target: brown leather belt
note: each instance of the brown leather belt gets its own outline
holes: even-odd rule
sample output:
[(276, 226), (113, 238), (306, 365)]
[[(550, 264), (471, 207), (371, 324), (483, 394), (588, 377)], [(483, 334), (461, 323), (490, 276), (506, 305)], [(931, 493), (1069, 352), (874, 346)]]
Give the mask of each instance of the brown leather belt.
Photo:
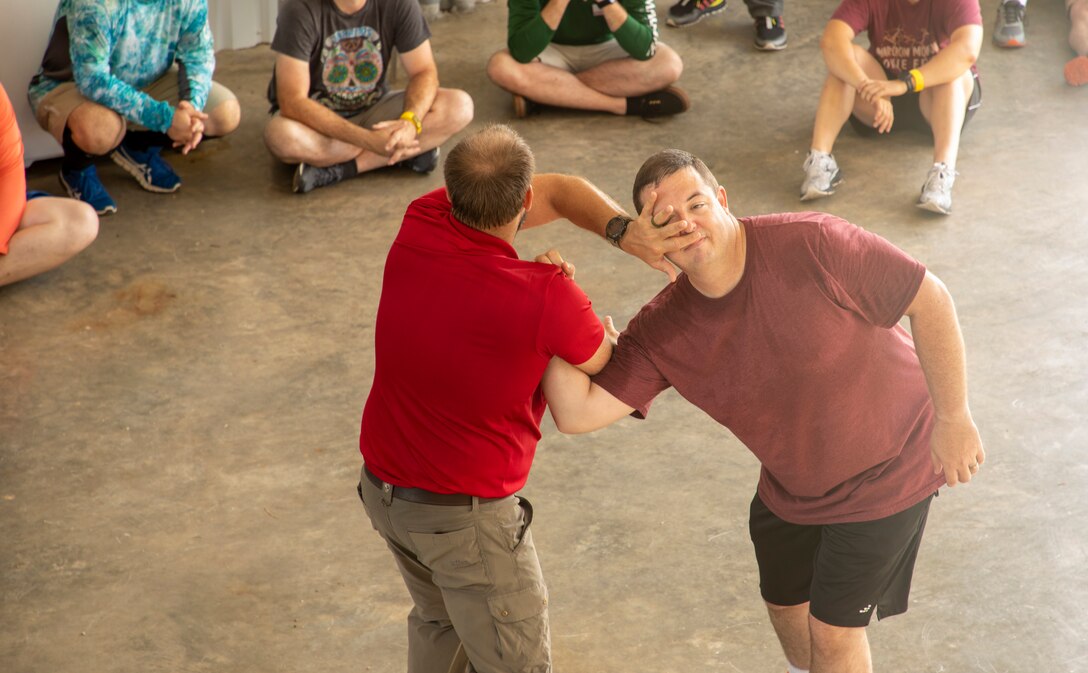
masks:
[[(447, 494), (437, 493), (417, 488), (411, 488), (392, 485), (384, 482), (364, 466), (364, 472), (369, 481), (377, 488), (384, 491), (388, 488), (392, 490), (392, 497), (411, 502), (421, 504), (451, 506), (472, 506), (473, 496), (461, 494)], [(504, 498), (485, 498), (481, 497), (476, 500), (480, 503), (485, 503), (503, 499)]]

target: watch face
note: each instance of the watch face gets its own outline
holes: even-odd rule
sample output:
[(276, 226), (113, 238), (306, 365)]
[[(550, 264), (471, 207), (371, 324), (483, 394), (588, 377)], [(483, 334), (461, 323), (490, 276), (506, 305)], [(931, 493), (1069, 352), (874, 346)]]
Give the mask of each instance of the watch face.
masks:
[(609, 221), (606, 226), (606, 236), (610, 239), (614, 241), (618, 240), (625, 232), (627, 222), (621, 217), (616, 216)]

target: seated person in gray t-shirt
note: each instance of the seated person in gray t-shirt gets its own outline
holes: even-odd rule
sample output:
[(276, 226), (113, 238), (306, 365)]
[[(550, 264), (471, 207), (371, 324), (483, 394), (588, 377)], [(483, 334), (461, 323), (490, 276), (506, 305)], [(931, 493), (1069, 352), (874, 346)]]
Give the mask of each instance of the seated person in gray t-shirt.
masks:
[[(395, 165), (428, 174), (437, 166), (439, 146), (473, 119), (473, 101), (465, 91), (439, 88), (437, 70), (429, 41), (430, 33), (416, 0), (287, 0), (281, 5), (272, 49), (278, 54), (268, 93), (272, 115), (265, 129), (265, 141), (273, 155), (284, 162), (298, 164), (291, 187), (300, 194), (385, 166)], [(389, 92), (385, 80), (386, 68), (395, 47), (409, 78), (405, 90)]]

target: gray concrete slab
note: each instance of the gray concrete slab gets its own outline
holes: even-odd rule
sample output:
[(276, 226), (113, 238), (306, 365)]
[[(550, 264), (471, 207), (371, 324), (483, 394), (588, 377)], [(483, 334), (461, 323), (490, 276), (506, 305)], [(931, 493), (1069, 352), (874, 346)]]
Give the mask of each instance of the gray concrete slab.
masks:
[[(372, 335), (384, 258), (406, 203), (442, 180), (388, 171), (300, 197), (289, 193), (289, 174), (270, 159), (260, 142), (271, 54), (263, 47), (220, 54), (218, 78), (241, 96), (245, 118), (238, 133), (173, 160), (186, 185), (174, 196), (144, 193), (110, 163), (101, 170), (120, 207), (89, 250), (58, 271), (0, 290), (0, 667), (14, 673), (78, 671), (404, 671), (407, 597), (391, 560), (356, 501), (358, 418), (373, 373)], [(932, 217), (912, 207), (931, 157), (927, 137), (905, 134), (871, 142), (846, 131), (835, 151), (847, 179), (836, 196), (816, 204), (891, 239), (930, 265), (955, 295), (968, 346), (972, 405), (990, 456), (976, 483), (944, 492), (934, 506), (908, 613), (869, 629), (877, 668), (884, 671), (1021, 673), (1087, 671), (1088, 483), (1084, 434), (1088, 324), (1088, 92), (1064, 85), (1066, 19), (1059, 2), (1031, 4), (1028, 48), (1006, 53), (986, 44), (980, 60), (986, 102), (964, 136), (952, 217)], [(550, 585), (556, 665), (559, 671), (781, 672), (785, 666), (760, 602), (745, 520), (758, 466), (737, 440), (673, 393), (666, 393), (647, 422), (627, 421), (586, 437), (562, 437), (548, 421), (526, 494), (536, 504), (536, 539)], [(628, 205), (630, 180), (644, 157), (662, 146), (681, 146), (701, 154), (725, 185), (738, 215), (802, 208), (796, 196), (823, 69), (817, 39), (834, 1), (788, 5), (789, 49), (758, 54), (742, 4), (685, 31), (661, 28), (662, 37), (685, 58), (691, 113), (657, 123), (569, 112), (511, 121), (510, 98), (487, 82), (481, 65), (504, 42), (505, 8), (492, 3), (433, 25), (443, 84), (468, 90), (476, 101), (476, 122), (509, 121), (536, 149), (540, 170), (582, 173)], [(599, 309), (625, 323), (665, 278), (567, 223), (524, 232), (517, 245), (524, 257), (556, 245), (579, 266), (578, 278)], [(33, 166), (30, 186), (57, 191), (55, 161)], [(983, 1), (987, 35), (997, 5)]]

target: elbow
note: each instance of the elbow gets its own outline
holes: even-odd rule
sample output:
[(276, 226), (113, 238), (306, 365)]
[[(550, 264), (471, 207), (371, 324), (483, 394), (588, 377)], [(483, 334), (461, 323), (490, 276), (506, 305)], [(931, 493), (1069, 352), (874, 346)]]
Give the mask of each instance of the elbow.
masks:
[(557, 415), (553, 409), (552, 416), (558, 430), (563, 434), (570, 435), (584, 434), (599, 429), (584, 422), (579, 419), (566, 417), (562, 415)]

